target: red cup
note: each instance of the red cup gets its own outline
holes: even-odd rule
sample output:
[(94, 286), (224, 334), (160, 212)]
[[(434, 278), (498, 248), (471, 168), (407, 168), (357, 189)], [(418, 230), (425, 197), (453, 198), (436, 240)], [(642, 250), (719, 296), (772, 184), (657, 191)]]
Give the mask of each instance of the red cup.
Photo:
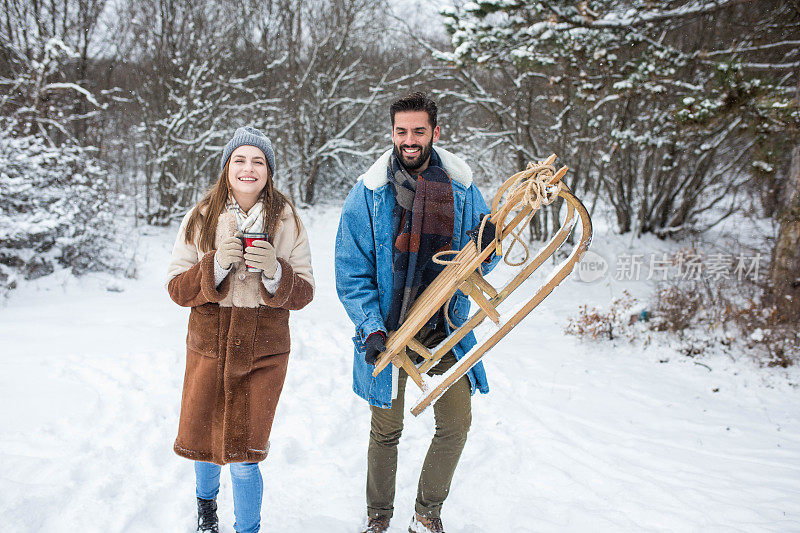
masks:
[[(252, 246), (253, 241), (258, 240), (267, 240), (267, 233), (243, 233), (241, 237), (242, 242), (244, 247)], [(246, 264), (246, 268), (248, 272), (261, 272), (261, 269)]]

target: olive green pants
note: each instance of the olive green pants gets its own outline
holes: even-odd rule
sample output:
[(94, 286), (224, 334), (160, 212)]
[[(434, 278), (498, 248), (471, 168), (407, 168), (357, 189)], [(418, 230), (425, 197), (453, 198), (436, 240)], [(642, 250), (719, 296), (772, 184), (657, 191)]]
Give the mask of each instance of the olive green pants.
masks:
[[(453, 475), (465, 444), (471, 423), (471, 394), (469, 380), (465, 375), (455, 383), (434, 403), (435, 431), (424, 462), (419, 480), (415, 508), (416, 512), (427, 517), (440, 517), (442, 504), (448, 495)], [(368, 455), (367, 486), (367, 507), (369, 517), (392, 516), (398, 453), (397, 448), (403, 428), (405, 386), (408, 377), (406, 372), (400, 368), (397, 396), (389, 410), (371, 406), (372, 416)], [(457, 361), (451, 351), (429, 373), (436, 375), (442, 374)]]

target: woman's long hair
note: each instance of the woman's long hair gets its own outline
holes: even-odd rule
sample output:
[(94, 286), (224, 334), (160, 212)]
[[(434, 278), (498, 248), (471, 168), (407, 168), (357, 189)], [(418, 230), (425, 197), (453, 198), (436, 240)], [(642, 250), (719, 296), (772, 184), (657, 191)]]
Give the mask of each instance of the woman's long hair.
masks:
[[(225, 164), (218, 180), (198, 203), (195, 207), (187, 223), (185, 237), (187, 244), (192, 244), (199, 228), (199, 248), (204, 254), (214, 249), (217, 225), (219, 217), (226, 208), (228, 197), (230, 193), (228, 177), (230, 159)], [(274, 187), (272, 172), (268, 169), (268, 177), (259, 199), (264, 204), (263, 217), (263, 227), (268, 236), (268, 241), (272, 243), (274, 238), (274, 230), (287, 203), (291, 208), (296, 224), (299, 230), (299, 221), (295, 208), (288, 198)]]

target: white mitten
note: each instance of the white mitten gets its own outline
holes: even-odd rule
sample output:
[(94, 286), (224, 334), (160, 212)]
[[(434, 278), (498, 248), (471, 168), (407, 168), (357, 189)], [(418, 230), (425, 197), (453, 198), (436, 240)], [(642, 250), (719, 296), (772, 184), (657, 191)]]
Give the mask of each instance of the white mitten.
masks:
[(275, 274), (278, 264), (274, 247), (268, 241), (262, 240), (254, 240), (251, 246), (245, 247), (244, 257), (245, 263), (249, 266), (260, 269), (267, 278), (272, 278)]
[(237, 263), (243, 259), (242, 241), (237, 237), (234, 236), (224, 239), (215, 253), (215, 260), (222, 269), (227, 270), (230, 268), (233, 263)]

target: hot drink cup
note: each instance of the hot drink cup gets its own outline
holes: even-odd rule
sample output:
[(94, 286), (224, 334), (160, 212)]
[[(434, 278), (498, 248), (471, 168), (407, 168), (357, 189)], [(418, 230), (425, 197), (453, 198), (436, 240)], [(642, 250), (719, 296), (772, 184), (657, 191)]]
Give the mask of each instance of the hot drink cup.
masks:
[[(267, 240), (267, 233), (243, 233), (241, 237), (242, 242), (244, 247), (252, 246), (253, 241), (258, 240)], [(261, 272), (261, 269), (246, 264), (246, 268), (248, 272)]]

